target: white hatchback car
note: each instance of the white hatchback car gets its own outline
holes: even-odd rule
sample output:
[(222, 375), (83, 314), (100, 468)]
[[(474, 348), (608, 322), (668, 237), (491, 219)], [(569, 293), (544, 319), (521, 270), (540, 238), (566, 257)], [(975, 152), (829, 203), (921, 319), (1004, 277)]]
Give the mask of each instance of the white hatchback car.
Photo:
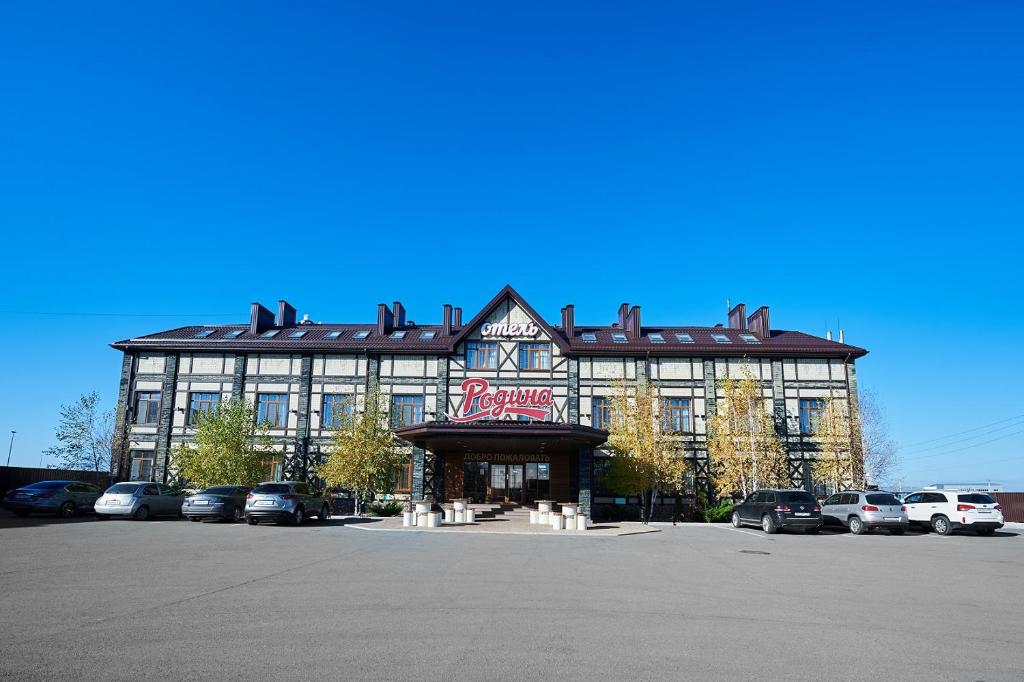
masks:
[(998, 529), (1003, 527), (1004, 521), (1000, 505), (991, 496), (984, 493), (956, 490), (933, 490), (915, 492), (905, 497), (903, 501), (908, 513), (910, 524), (932, 529), (940, 535), (948, 535), (958, 529), (972, 530), (981, 535), (991, 535)]

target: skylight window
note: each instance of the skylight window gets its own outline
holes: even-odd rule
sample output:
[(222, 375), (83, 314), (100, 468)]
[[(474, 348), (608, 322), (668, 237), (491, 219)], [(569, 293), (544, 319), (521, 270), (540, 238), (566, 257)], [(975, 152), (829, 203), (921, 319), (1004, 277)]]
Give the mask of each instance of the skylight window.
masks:
[(436, 331), (430, 330), (421, 332), (420, 336), (420, 340), (432, 340), (436, 335)]
[(755, 335), (751, 334), (739, 334), (740, 337), (744, 342), (752, 344), (759, 344), (762, 342)]
[(246, 330), (239, 329), (229, 331), (225, 334), (225, 338), (237, 338), (243, 334)]
[(686, 333), (676, 333), (675, 336), (676, 340), (680, 343), (694, 343), (694, 339), (690, 334)]
[(325, 336), (326, 339), (337, 339), (342, 335), (343, 331), (329, 331)]
[(212, 335), (215, 330), (209, 329), (202, 329), (195, 334), (195, 338), (206, 338)]
[(621, 332), (615, 332), (611, 333), (612, 339), (615, 343), (627, 343), (627, 338), (625, 334)]
[(648, 337), (652, 343), (665, 343), (664, 336), (660, 333), (652, 333), (648, 335)]
[(354, 333), (352, 338), (356, 340), (361, 340), (366, 339), (370, 335), (369, 331), (362, 330)]
[(597, 338), (596, 333), (592, 332), (583, 332), (581, 336), (582, 340), (585, 342), (591, 343), (596, 342)]
[(727, 335), (718, 333), (713, 333), (712, 336), (715, 342), (724, 344), (731, 343), (731, 341)]
[(281, 330), (273, 329), (275, 330), (270, 330), (263, 333), (260, 338), (268, 339), (272, 338), (278, 334)]
[(406, 331), (394, 331), (390, 336), (391, 339), (396, 340), (400, 340), (404, 338), (406, 334)]
[(302, 338), (307, 332), (307, 330), (296, 330), (289, 334), (289, 338), (295, 339)]

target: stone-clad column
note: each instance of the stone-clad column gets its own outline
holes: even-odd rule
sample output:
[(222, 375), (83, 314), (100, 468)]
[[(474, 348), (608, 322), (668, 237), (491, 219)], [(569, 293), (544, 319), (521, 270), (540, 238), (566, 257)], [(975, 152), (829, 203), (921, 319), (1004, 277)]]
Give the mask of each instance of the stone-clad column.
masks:
[[(118, 398), (115, 416), (114, 434), (115, 438), (111, 464), (111, 472), (116, 480), (122, 480), (127, 477), (126, 472), (130, 471), (129, 452), (129, 435), (130, 425), (132, 420), (129, 401), (132, 394), (132, 383), (134, 363), (134, 355), (126, 351), (123, 355), (120, 377)], [(162, 397), (161, 404), (170, 398), (166, 395)]]
[(301, 480), (309, 481), (312, 473), (311, 469), (320, 463), (311, 461), (309, 437), (312, 370), (312, 356), (302, 356), (300, 367), (300, 377), (295, 441), (296, 455), (301, 456), (302, 468)]
[(412, 499), (417, 500), (424, 499), (425, 461), (425, 449), (419, 444), (415, 444), (413, 448), (412, 459), (412, 485), (410, 493)]
[(579, 450), (578, 457), (577, 473), (578, 475), (578, 501), (580, 505), (580, 511), (585, 514), (589, 515), (591, 510), (593, 496), (592, 491), (593, 465), (593, 450), (589, 447), (584, 447)]
[(244, 381), (246, 369), (247, 357), (245, 354), (236, 354), (234, 357), (234, 366), (232, 380), (232, 399), (236, 399), (244, 397)]
[[(153, 474), (153, 479), (158, 482), (168, 483), (168, 465), (171, 452), (171, 436), (175, 409), (174, 400), (178, 374), (179, 354), (166, 354), (165, 365), (165, 371), (162, 384), (162, 395)], [(184, 407), (187, 421), (187, 403)]]
[(568, 380), (567, 393), (567, 421), (571, 424), (576, 424), (580, 423), (579, 416), (579, 362), (577, 357), (570, 357), (568, 361), (567, 382)]
[(447, 357), (437, 357), (438, 369), (435, 397), (435, 408), (434, 421), (447, 421), (447, 415), (449, 372), (449, 361)]

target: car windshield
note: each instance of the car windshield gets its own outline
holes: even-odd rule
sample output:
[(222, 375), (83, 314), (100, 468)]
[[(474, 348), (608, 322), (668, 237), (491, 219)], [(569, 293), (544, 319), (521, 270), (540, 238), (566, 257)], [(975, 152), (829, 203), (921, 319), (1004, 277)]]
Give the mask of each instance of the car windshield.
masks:
[(140, 485), (123, 483), (121, 484), (116, 484), (106, 490), (106, 494), (130, 494), (135, 493), (138, 489)]
[(217, 487), (213, 487), (202, 490), (199, 494), (222, 495), (233, 495), (237, 488), (233, 486), (219, 486)]
[(278, 494), (291, 492), (289, 486), (285, 484), (267, 484), (258, 486), (252, 491), (255, 494)]
[(792, 491), (790, 492), (782, 492), (778, 493), (781, 502), (794, 503), (815, 503), (815, 498), (810, 493), (803, 491)]
[(989, 495), (977, 493), (973, 493), (969, 494), (962, 494), (958, 495), (958, 501), (963, 503), (980, 504), (995, 504), (996, 500)]
[(39, 482), (26, 486), (26, 489), (41, 490), (45, 490), (58, 489), (62, 488), (68, 484), (66, 481), (45, 481)]
[(894, 495), (886, 493), (877, 493), (875, 494), (870, 494), (866, 495), (866, 503), (873, 505), (900, 505), (902, 504)]

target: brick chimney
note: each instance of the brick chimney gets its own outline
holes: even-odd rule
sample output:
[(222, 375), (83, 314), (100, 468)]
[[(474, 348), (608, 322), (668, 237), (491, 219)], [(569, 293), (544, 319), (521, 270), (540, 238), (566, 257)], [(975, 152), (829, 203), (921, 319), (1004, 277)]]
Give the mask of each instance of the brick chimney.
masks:
[(618, 327), (622, 329), (626, 329), (626, 319), (628, 315), (629, 311), (629, 303), (622, 303), (618, 309), (617, 320)]
[(562, 317), (562, 327), (567, 338), (571, 339), (574, 334), (574, 305), (570, 304), (561, 309)]
[(448, 336), (452, 334), (452, 308), (451, 304), (443, 304), (443, 329), (442, 331), (443, 335)]
[(747, 330), (746, 312), (746, 307), (744, 303), (739, 303), (730, 310), (728, 314), (728, 326), (730, 329)]
[(462, 307), (455, 307), (453, 313), (453, 328), (462, 328)]
[(274, 316), (272, 312), (257, 302), (251, 303), (250, 324), (250, 332), (253, 334), (259, 334), (274, 326)]
[(404, 327), (406, 323), (406, 312), (404, 307), (400, 302), (396, 301), (393, 304), (393, 319), (395, 327)]
[(380, 303), (378, 304), (377, 327), (377, 333), (382, 336), (391, 332), (394, 327), (394, 319), (392, 311), (388, 308), (387, 304)]
[(770, 329), (769, 308), (766, 306), (762, 306), (755, 311), (747, 320), (747, 329), (752, 332), (765, 339), (770, 338)]
[(623, 329), (629, 332), (635, 338), (639, 338), (641, 335), (641, 310), (639, 305), (634, 305), (629, 311), (624, 320)]
[(278, 300), (278, 310), (276, 322), (277, 326), (282, 327), (290, 327), (295, 325), (296, 317), (296, 309), (284, 300)]

